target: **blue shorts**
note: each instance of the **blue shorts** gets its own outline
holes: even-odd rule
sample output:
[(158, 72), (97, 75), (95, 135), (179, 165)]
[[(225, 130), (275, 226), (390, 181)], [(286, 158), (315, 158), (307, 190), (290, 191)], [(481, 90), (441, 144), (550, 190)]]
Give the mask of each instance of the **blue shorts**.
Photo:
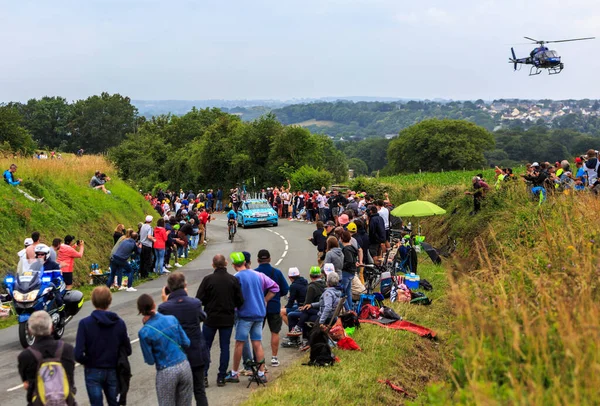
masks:
[(251, 341), (261, 341), (262, 337), (263, 321), (256, 321), (244, 319), (238, 319), (237, 321), (235, 333), (235, 341), (246, 341), (249, 334)]

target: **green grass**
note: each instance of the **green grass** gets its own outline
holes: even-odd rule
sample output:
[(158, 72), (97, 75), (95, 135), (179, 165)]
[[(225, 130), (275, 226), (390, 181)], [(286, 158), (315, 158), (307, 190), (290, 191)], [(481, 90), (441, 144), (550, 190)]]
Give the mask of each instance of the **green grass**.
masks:
[[(330, 368), (312, 367), (301, 365), (308, 361), (308, 353), (285, 370), (280, 378), (253, 393), (245, 405), (330, 405), (334, 404), (349, 405), (386, 405), (403, 403), (406, 399), (378, 381), (388, 379), (402, 387), (418, 401), (425, 400), (428, 396), (426, 387), (429, 382), (443, 383), (446, 379), (446, 367), (452, 360), (449, 313), (447, 295), (448, 282), (444, 268), (432, 265), (429, 259), (421, 256), (420, 275), (432, 283), (434, 290), (426, 294), (434, 300), (431, 306), (420, 306), (396, 303), (391, 305), (404, 319), (432, 329), (438, 333), (438, 339), (433, 341), (409, 332), (387, 329), (378, 326), (363, 324), (353, 337), (363, 351), (348, 351), (333, 349), (342, 362)], [(282, 351), (297, 351), (293, 349), (282, 349)]]

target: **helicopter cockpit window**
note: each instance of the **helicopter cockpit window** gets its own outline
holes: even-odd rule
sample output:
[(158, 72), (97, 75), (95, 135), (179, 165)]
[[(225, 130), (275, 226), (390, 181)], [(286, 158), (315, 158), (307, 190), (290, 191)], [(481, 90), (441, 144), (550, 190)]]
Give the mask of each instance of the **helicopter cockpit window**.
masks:
[(544, 52), (544, 57), (547, 58), (557, 58), (558, 56), (558, 54), (554, 51), (549, 50), (549, 51)]

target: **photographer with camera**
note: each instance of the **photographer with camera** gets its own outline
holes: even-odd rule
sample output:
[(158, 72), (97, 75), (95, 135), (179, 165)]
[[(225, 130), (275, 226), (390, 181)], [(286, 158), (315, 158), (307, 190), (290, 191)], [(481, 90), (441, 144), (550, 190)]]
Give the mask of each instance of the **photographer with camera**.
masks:
[(74, 247), (75, 245), (75, 237), (71, 235), (67, 235), (64, 239), (64, 243), (61, 245), (57, 255), (57, 260), (61, 267), (63, 277), (67, 290), (71, 289), (73, 282), (73, 267), (75, 258), (82, 258), (84, 251), (84, 240), (76, 240), (77, 251)]
[(110, 191), (106, 189), (105, 184), (106, 182), (111, 180), (112, 179), (105, 174), (100, 172), (101, 171), (96, 171), (93, 177), (91, 178), (90, 183), (90, 187), (101, 190), (105, 193), (108, 194), (112, 193)]

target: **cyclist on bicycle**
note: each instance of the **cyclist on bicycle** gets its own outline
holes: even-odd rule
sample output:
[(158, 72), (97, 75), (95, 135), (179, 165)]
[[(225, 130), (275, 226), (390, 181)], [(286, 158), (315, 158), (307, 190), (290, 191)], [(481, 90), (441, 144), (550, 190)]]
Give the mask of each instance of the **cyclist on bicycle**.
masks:
[(232, 208), (227, 214), (228, 226), (235, 225), (237, 218), (237, 214)]

